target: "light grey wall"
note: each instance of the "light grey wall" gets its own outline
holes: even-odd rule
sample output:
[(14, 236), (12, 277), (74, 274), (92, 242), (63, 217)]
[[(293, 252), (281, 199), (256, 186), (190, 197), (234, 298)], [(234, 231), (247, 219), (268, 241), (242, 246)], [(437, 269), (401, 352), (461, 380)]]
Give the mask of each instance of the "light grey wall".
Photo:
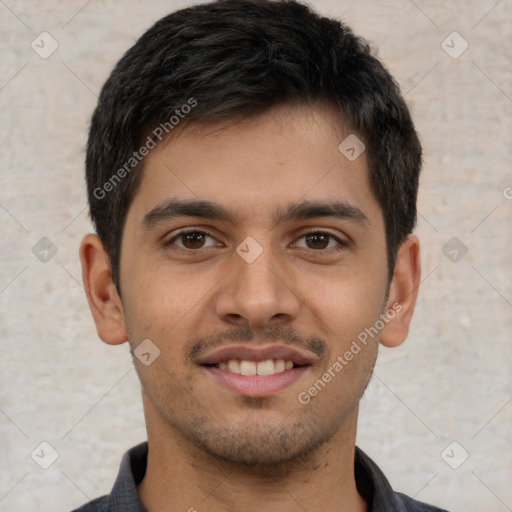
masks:
[[(410, 338), (401, 348), (383, 350), (361, 408), (358, 444), (382, 466), (395, 489), (458, 512), (512, 511), (512, 342), (511, 218), (512, 214), (512, 64), (511, 60), (512, 8), (511, 0), (431, 1), (409, 0), (359, 1), (318, 0), (310, 2), (322, 12), (342, 18), (378, 47), (380, 56), (397, 79), (409, 103), (424, 146), (425, 164), (420, 188), (418, 233), (422, 241), (423, 280)], [(87, 214), (83, 172), (84, 150), (88, 125), (101, 86), (121, 54), (158, 18), (190, 2), (85, 0), (65, 2), (3, 0), (0, 5), (2, 67), (0, 73), (1, 143), (0, 222), (2, 238), (0, 281), (1, 321), (0, 372), (0, 511), (65, 511), (110, 490), (123, 452), (145, 438), (139, 385), (126, 345), (111, 347), (98, 341), (84, 295), (77, 252), (80, 238), (91, 229)], [(41, 32), (48, 32), (59, 46), (47, 59), (37, 55), (50, 52), (53, 42)], [(45, 470), (39, 466), (52, 463), (53, 448), (59, 458)]]

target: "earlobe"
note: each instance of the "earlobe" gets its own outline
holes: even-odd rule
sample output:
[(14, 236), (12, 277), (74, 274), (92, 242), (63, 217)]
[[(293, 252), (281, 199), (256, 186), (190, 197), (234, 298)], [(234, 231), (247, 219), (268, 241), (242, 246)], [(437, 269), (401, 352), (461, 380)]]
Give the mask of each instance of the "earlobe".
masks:
[(387, 347), (392, 347), (400, 345), (407, 337), (412, 316), (416, 302), (420, 277), (420, 260), (419, 241), (417, 237), (411, 234), (407, 238), (400, 246), (396, 259), (393, 277), (386, 306), (386, 315), (389, 320), (381, 332), (380, 342)]
[(108, 260), (108, 256), (99, 237), (93, 234), (88, 234), (82, 240), (79, 252), (82, 268), (82, 278), (89, 305), (96, 327), (98, 335), (105, 343), (114, 345), (124, 343), (128, 338), (126, 332), (122, 303), (113, 281)]

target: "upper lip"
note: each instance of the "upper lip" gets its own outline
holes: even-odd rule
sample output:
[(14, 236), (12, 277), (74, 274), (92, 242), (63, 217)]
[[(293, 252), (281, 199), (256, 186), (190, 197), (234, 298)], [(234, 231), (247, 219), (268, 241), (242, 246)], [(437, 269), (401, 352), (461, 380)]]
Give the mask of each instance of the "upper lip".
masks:
[(282, 359), (286, 361), (292, 361), (298, 365), (312, 365), (312, 357), (296, 349), (282, 345), (260, 346), (235, 345), (221, 348), (203, 356), (198, 358), (197, 363), (200, 365), (208, 365), (217, 364), (223, 361), (226, 362), (232, 359), (253, 361), (258, 362), (274, 359), (272, 360)]

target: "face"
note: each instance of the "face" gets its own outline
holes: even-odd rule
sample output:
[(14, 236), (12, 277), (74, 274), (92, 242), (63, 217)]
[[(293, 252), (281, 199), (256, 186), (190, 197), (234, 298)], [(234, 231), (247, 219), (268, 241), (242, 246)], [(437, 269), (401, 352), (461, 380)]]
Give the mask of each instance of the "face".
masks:
[(190, 125), (148, 154), (141, 183), (129, 209), (123, 235), (120, 270), (123, 320), (132, 351), (148, 338), (161, 354), (148, 365), (134, 358), (143, 388), (147, 423), (159, 424), (170, 435), (224, 460), (246, 464), (278, 464), (309, 453), (355, 421), (357, 404), (368, 383), (376, 359), (378, 335), (368, 341), (349, 361), (344, 356), (360, 334), (378, 321), (385, 308), (388, 288), (385, 233), (382, 212), (370, 189), (365, 153), (352, 162), (338, 150), (339, 144), (350, 132), (332, 128), (340, 123), (329, 110), (300, 107), (283, 107), (234, 125)]

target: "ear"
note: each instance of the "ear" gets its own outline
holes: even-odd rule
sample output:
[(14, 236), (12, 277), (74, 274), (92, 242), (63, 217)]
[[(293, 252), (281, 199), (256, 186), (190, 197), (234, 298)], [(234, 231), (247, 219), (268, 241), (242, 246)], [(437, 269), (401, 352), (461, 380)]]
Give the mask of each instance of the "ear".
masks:
[(406, 339), (416, 302), (420, 278), (420, 258), (419, 241), (417, 236), (410, 234), (402, 244), (398, 251), (392, 280), (386, 305), (386, 316), (388, 320), (381, 332), (380, 343), (388, 347), (394, 347), (399, 345)]
[(79, 252), (82, 268), (82, 278), (89, 305), (96, 327), (98, 335), (105, 343), (115, 345), (123, 343), (128, 339), (125, 326), (122, 303), (112, 279), (108, 256), (99, 237), (93, 234), (88, 234), (82, 240)]

